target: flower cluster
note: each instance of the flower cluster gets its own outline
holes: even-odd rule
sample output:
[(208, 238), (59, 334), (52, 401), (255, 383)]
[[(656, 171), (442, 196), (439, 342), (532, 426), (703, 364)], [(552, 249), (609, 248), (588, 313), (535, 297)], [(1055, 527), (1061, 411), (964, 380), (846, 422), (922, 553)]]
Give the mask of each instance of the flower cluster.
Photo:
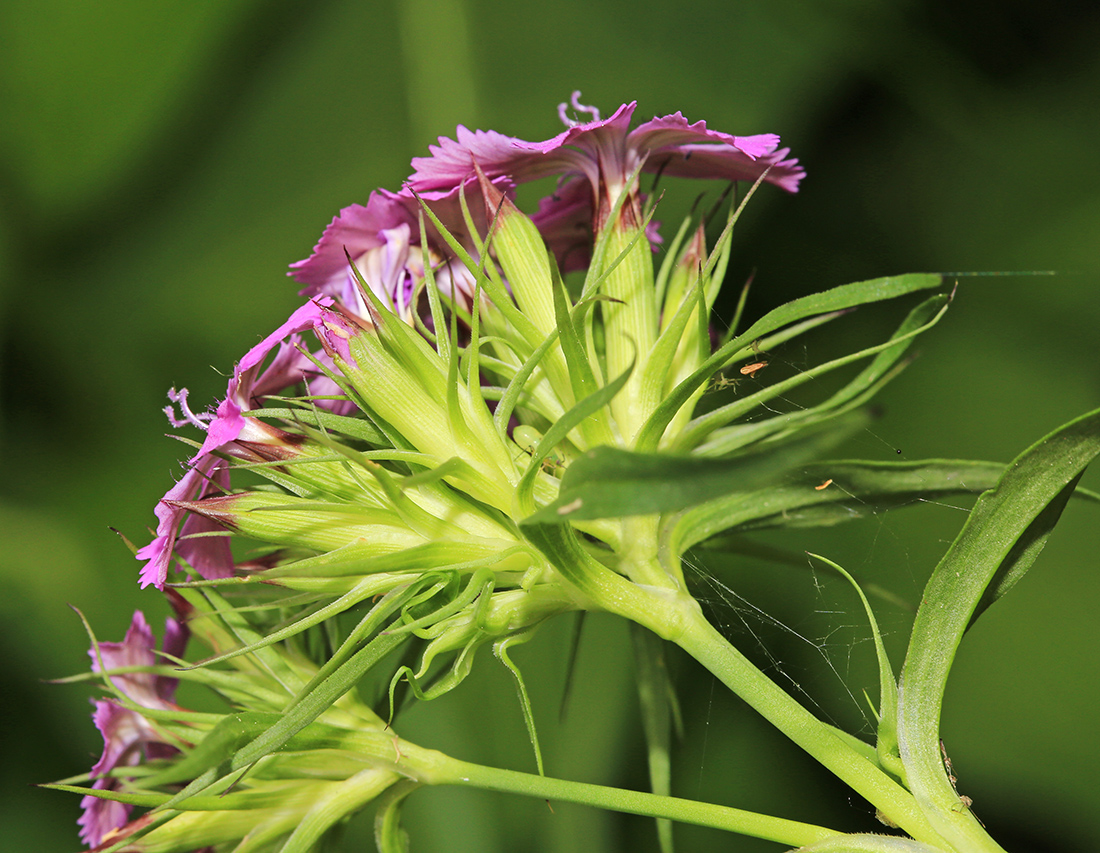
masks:
[[(575, 92), (571, 106), (592, 119), (584, 123), (568, 118), (566, 103), (558, 111), (568, 130), (544, 142), (530, 142), (489, 131), (470, 131), (459, 125), (455, 140), (442, 137), (427, 158), (413, 158), (414, 172), (399, 192), (376, 190), (365, 205), (348, 206), (329, 225), (309, 258), (291, 265), (291, 274), (306, 286), (299, 293), (310, 298), (283, 325), (240, 359), (215, 414), (194, 414), (188, 406), (186, 389), (169, 394), (183, 416), (166, 409), (175, 426), (191, 423), (207, 432), (185, 475), (157, 506), (157, 538), (137, 553), (144, 564), (140, 583), (163, 587), (172, 560), (180, 559), (206, 579), (228, 577), (235, 568), (224, 537), (211, 536), (219, 520), (193, 511), (194, 502), (229, 493), (229, 458), (254, 465), (298, 458), (308, 454), (299, 437), (248, 415), (282, 393), (304, 390), (314, 409), (341, 415), (358, 413), (365, 393), (377, 397), (377, 389), (348, 389), (359, 367), (350, 356), (349, 341), (365, 329), (382, 330), (381, 308), (410, 325), (425, 317), (425, 284), (432, 284), (464, 317), (470, 313), (489, 225), (510, 216), (515, 184), (550, 175), (562, 176), (556, 192), (541, 201), (532, 219), (534, 241), (543, 240), (564, 270), (588, 263), (593, 242), (607, 229), (610, 212), (619, 208), (618, 230), (629, 233), (640, 223), (638, 171), (730, 181), (762, 179), (793, 192), (805, 173), (773, 134), (739, 137), (708, 129), (703, 121), (690, 125), (679, 112), (628, 129), (636, 104), (624, 104), (607, 120), (595, 108), (581, 105)], [(555, 326), (551, 297), (517, 281), (511, 289), (527, 324), (534, 323), (544, 335)], [(488, 327), (513, 320), (500, 304), (486, 306), (481, 322)], [(697, 264), (704, 255), (697, 238), (690, 256), (683, 256), (680, 266)], [(504, 460), (490, 475), (513, 479), (515, 465)], [(551, 414), (560, 415), (572, 394), (565, 392), (561, 401), (545, 400)], [(448, 425), (436, 422), (428, 440), (435, 444)], [(496, 238), (502, 245), (516, 228), (497, 227)], [(302, 336), (313, 331), (321, 349), (311, 350)], [(402, 385), (410, 395), (425, 377), (417, 376)], [(516, 362), (515, 346), (496, 357)], [(377, 375), (365, 379), (376, 386), (393, 380)], [(377, 411), (361, 410), (378, 427)], [(497, 456), (507, 455), (515, 448), (499, 447)], [(652, 339), (657, 327), (643, 331)]]
[[(84, 840), (114, 850), (192, 850), (245, 837), (304, 851), (340, 818), (404, 779), (421, 779), (402, 760), (407, 744), (387, 758), (383, 720), (347, 692), (378, 665), (392, 712), (400, 684), (427, 700), (461, 683), (479, 647), (490, 643), (501, 660), (550, 616), (573, 610), (610, 610), (673, 640), (698, 606), (686, 589), (679, 557), (686, 548), (722, 528), (712, 517), (677, 513), (673, 493), (630, 492), (631, 510), (601, 508), (579, 485), (612, 448), (634, 475), (670, 449), (701, 466), (698, 483), (727, 471), (744, 473), (742, 524), (759, 524), (771, 510), (749, 497), (755, 474), (743, 466), (750, 451), (772, 468), (805, 458), (788, 415), (743, 420), (808, 373), (769, 390), (757, 380), (761, 351), (834, 316), (857, 298), (763, 321), (717, 345), (707, 323), (724, 274), (737, 207), (710, 249), (702, 225), (685, 222), (655, 270), (653, 211), (641, 189), (641, 174), (765, 183), (795, 192), (804, 173), (775, 135), (732, 136), (672, 114), (630, 127), (636, 105), (626, 103), (605, 120), (576, 96), (559, 110), (567, 129), (542, 143), (459, 127), (455, 139), (441, 138), (398, 192), (379, 190), (333, 219), (309, 258), (291, 266), (306, 302), (235, 365), (224, 398), (210, 412), (193, 411), (186, 390), (170, 392), (169, 419), (204, 431), (184, 474), (158, 504), (156, 538), (138, 551), (142, 585), (169, 591), (179, 610), (165, 645), (166, 660), (176, 660), (187, 631), (202, 638), (215, 656), (185, 675), (218, 691), (234, 710), (226, 714), (193, 714), (172, 703), (171, 681), (139, 616), (123, 644), (99, 644), (97, 666), (107, 673), (137, 664), (140, 673), (109, 675), (118, 696), (97, 706), (96, 719), (106, 743), (82, 822)], [(875, 388), (905, 347), (892, 338), (891, 358), (801, 419), (811, 426), (847, 412)], [(694, 410), (719, 373), (742, 362), (758, 392), (700, 415)], [(516, 206), (517, 184), (558, 175), (557, 186), (529, 217)], [(396, 666), (384, 655), (412, 635), (422, 640), (419, 653)], [(803, 504), (828, 504), (835, 493), (797, 492)], [(160, 807), (131, 822), (128, 808), (137, 803)], [(234, 803), (231, 810), (210, 805), (214, 792)], [(291, 742), (314, 753), (285, 752)]]
[[(787, 302), (742, 327), (747, 288), (723, 333), (712, 319), (741, 210), (763, 183), (794, 193), (804, 173), (775, 135), (733, 136), (671, 114), (631, 127), (636, 104), (624, 104), (606, 120), (575, 95), (558, 109), (566, 129), (542, 143), (461, 127), (419, 159), (400, 191), (379, 190), (335, 217), (308, 258), (291, 266), (305, 302), (235, 365), (222, 400), (196, 412), (185, 389), (169, 392), (171, 424), (202, 431), (184, 473), (157, 505), (155, 537), (139, 550), (140, 584), (164, 592), (173, 610), (160, 648), (140, 611), (121, 643), (92, 641), (92, 674), (105, 691), (93, 714), (105, 746), (91, 773), (55, 786), (84, 794), (80, 838), (98, 853), (308, 853), (327, 848), (347, 817), (373, 803), (380, 853), (408, 851), (399, 816), (403, 799), (421, 785), (462, 784), (703, 823), (808, 850), (998, 851), (955, 788), (937, 730), (946, 673), (964, 630), (1003, 588), (991, 586), (1035, 530), (1097, 452), (1096, 413), (1066, 429), (1087, 450), (1066, 451), (1057, 432), (1008, 467), (954, 460), (894, 461), (821, 458), (838, 442), (867, 426), (869, 399), (902, 368), (911, 341), (938, 322), (950, 301), (939, 275), (911, 274), (843, 285)], [(874, 745), (822, 721), (759, 669), (707, 620), (685, 577), (686, 551), (702, 542), (757, 559), (792, 559), (743, 535), (762, 528), (828, 525), (929, 497), (984, 491), (966, 528), (931, 578), (899, 683), (866, 596), (860, 592), (878, 657), (880, 686)], [(858, 834), (669, 796), (671, 726), (661, 642), (674, 643), (875, 808), (881, 820), (911, 837)], [(532, 638), (544, 621), (569, 611), (604, 611), (647, 629), (633, 632), (653, 795), (545, 778), (531, 703), (509, 649)], [(460, 685), (485, 645), (515, 676), (539, 775), (470, 764), (400, 739), (391, 724), (406, 703), (432, 699)], [(860, 306), (926, 292), (887, 340), (823, 362), (784, 360), (782, 346)], [(715, 240), (693, 214), (667, 242), (659, 234), (654, 186), (663, 175), (747, 183)], [(515, 189), (524, 182), (557, 177), (553, 192), (525, 214)], [(179, 684), (209, 696), (191, 711)], [(815, 380), (863, 362), (837, 385)], [(191, 640), (205, 649), (197, 664), (183, 657)], [(670, 824), (659, 823), (661, 848), (671, 850)], [(856, 586), (843, 567), (811, 555)]]

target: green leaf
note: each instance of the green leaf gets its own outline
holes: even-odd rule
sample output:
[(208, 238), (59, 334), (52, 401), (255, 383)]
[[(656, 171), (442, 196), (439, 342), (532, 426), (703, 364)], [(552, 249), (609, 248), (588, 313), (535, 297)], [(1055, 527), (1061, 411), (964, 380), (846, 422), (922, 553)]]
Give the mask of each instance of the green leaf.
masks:
[(823, 445), (836, 441), (833, 424), (803, 430), (772, 445), (754, 448), (752, 452), (730, 459), (719, 459), (637, 452), (606, 446), (594, 448), (573, 461), (566, 470), (557, 500), (525, 519), (524, 524), (552, 524), (570, 520), (586, 520), (674, 512), (736, 492), (753, 490), (772, 483), (791, 469), (820, 454)]
[(767, 314), (738, 336), (720, 348), (691, 375), (681, 382), (653, 413), (638, 435), (636, 446), (640, 449), (651, 450), (657, 447), (666, 427), (678, 411), (690, 398), (697, 388), (741, 350), (750, 346), (752, 342), (785, 326), (811, 316), (850, 308), (940, 286), (943, 279), (939, 274), (910, 274), (894, 277), (888, 277), (844, 285), (785, 303)]
[[(817, 406), (758, 422), (731, 427), (714, 436), (704, 450), (709, 455), (722, 455), (774, 430), (795, 428), (803, 424), (816, 422), (835, 413), (860, 405), (871, 397), (898, 372), (898, 363), (915, 338), (938, 323), (949, 305), (948, 296), (940, 294), (927, 299), (911, 311), (889, 340), (802, 371), (786, 380), (769, 385), (755, 393), (696, 418), (676, 437), (673, 446), (680, 448), (696, 447), (720, 427), (746, 415), (758, 407), (830, 372), (872, 355), (876, 356), (868, 366), (838, 392)], [(834, 315), (826, 315), (821, 319), (833, 319)]]
[(421, 785), (408, 779), (391, 787), (378, 801), (374, 825), (375, 843), (379, 853), (409, 853), (410, 848), (408, 835), (400, 824), (401, 807), (406, 797)]
[(534, 635), (534, 628), (511, 634), (495, 642), (493, 646), (494, 654), (511, 673), (515, 682), (530, 742), (534, 752), (538, 774), (545, 775), (543, 759), (536, 728), (532, 706), (522, 673), (511, 659), (508, 652), (511, 646), (528, 642)]
[(372, 445), (384, 447), (390, 444), (384, 434), (366, 417), (352, 417), (339, 415), (316, 408), (275, 408), (258, 409), (241, 412), (245, 417), (277, 418), (294, 423), (300, 423), (315, 427), (322, 427), (330, 431), (342, 434), (350, 438), (359, 439)]
[(929, 579), (915, 620), (899, 692), (899, 748), (912, 789), (933, 825), (951, 842), (968, 850), (998, 850), (952, 788), (941, 759), (939, 735), (941, 707), (949, 671), (962, 636), (982, 607), (1009, 588), (1034, 562), (1072, 490), (1088, 464), (1100, 453), (1100, 409), (1068, 423), (1038, 442), (1013, 461), (995, 488), (981, 495), (964, 527)]
[(954, 495), (976, 493), (992, 488), (1006, 468), (1000, 463), (960, 460), (929, 460), (898, 462), (839, 460), (814, 463), (805, 467), (782, 484), (755, 491), (738, 491), (689, 509), (676, 520), (671, 535), (671, 547), (678, 554), (721, 531), (789, 527), (828, 526), (927, 500), (935, 500)]
[(877, 736), (876, 762), (906, 785), (904, 768), (898, 755), (896, 718), (897, 714), (897, 684), (874, 612), (863, 590), (854, 578), (838, 564), (822, 556), (810, 553), (809, 557), (822, 563), (839, 573), (855, 589), (867, 616), (873, 639), (879, 671), (880, 689)]

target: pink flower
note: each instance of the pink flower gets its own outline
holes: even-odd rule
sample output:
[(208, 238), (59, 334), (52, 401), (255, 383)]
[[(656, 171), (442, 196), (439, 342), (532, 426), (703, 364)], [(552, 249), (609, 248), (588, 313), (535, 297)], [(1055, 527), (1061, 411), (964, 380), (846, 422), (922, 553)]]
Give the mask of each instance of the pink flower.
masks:
[(567, 104), (560, 105), (558, 113), (569, 129), (544, 142), (530, 142), (491, 131), (471, 131), (459, 125), (455, 141), (441, 136), (438, 146), (430, 146), (431, 157), (414, 158), (410, 186), (417, 191), (442, 191), (468, 180), (476, 164), (488, 178), (506, 177), (518, 184), (550, 175), (584, 176), (593, 194), (593, 209), (598, 213), (597, 226), (601, 226), (621, 193), (632, 189), (625, 184), (640, 163), (642, 171), (673, 176), (720, 179), (727, 181), (754, 181), (767, 170), (766, 181), (794, 193), (805, 173), (796, 159), (788, 159), (789, 149), (780, 148), (777, 134), (735, 136), (707, 128), (703, 120), (690, 125), (680, 112), (654, 119), (628, 130), (637, 102), (622, 105), (609, 119), (601, 119), (597, 110), (578, 103), (579, 92), (573, 92), (573, 109), (592, 115), (590, 122), (572, 122), (566, 115)]
[(137, 551), (136, 558), (145, 562), (138, 581), (142, 587), (152, 584), (163, 590), (169, 567), (176, 555), (181, 557), (204, 577), (209, 579), (231, 576), (233, 564), (228, 539), (223, 536), (212, 537), (206, 536), (180, 541), (180, 537), (221, 529), (207, 520), (193, 516), (175, 504), (180, 501), (196, 500), (210, 495), (227, 491), (229, 486), (228, 462), (208, 454), (191, 463), (191, 469), (164, 496), (155, 508), (158, 524), (155, 539)]
[[(104, 740), (103, 754), (90, 773), (97, 778), (94, 787), (98, 789), (114, 789), (119, 781), (103, 775), (115, 768), (136, 765), (149, 758), (165, 757), (176, 751), (143, 715), (109, 700), (98, 700), (92, 717)], [(153, 666), (162, 662), (155, 650), (155, 640), (143, 614), (137, 610), (123, 641), (119, 643), (101, 643), (89, 651), (94, 673), (129, 667)], [(164, 710), (175, 709), (174, 698), (177, 680), (169, 677), (140, 672), (109, 675), (113, 685), (135, 703), (148, 708)], [(90, 847), (98, 847), (106, 834), (127, 824), (132, 806), (87, 795), (81, 802), (83, 814), (79, 821), (81, 839)], [(163, 649), (166, 655), (178, 657), (183, 654), (189, 633), (185, 625), (174, 619), (167, 619)]]
[[(231, 576), (234, 565), (227, 537), (204, 535), (222, 530), (204, 517), (192, 515), (178, 504), (197, 500), (229, 490), (229, 463), (215, 454), (219, 453), (260, 462), (256, 448), (266, 446), (285, 450), (294, 444), (288, 434), (257, 419), (244, 416), (244, 412), (263, 406), (265, 398), (303, 383), (311, 394), (332, 394), (339, 390), (304, 353), (303, 331), (314, 329), (323, 340), (347, 344), (328, 329), (337, 315), (328, 309), (334, 300), (325, 296), (311, 300), (294, 312), (282, 326), (250, 350), (236, 366), (225, 396), (214, 414), (196, 414), (189, 408), (186, 389), (169, 392), (170, 401), (179, 405), (183, 417), (177, 418), (171, 405), (165, 409), (173, 426), (194, 425), (206, 431), (206, 438), (183, 478), (166, 493), (155, 509), (158, 522), (155, 539), (136, 553), (137, 559), (146, 562), (139, 577), (142, 587), (152, 584), (162, 589), (173, 558), (182, 558), (204, 578), (211, 579)], [(321, 400), (318, 405), (340, 414), (354, 407), (352, 403)], [(325, 350), (313, 356), (323, 364), (332, 364), (331, 356)]]
[[(370, 312), (357, 280), (348, 263), (349, 256), (371, 291), (405, 321), (412, 324), (417, 292), (425, 278), (419, 219), (422, 200), (469, 253), (476, 258), (475, 245), (462, 214), (458, 187), (467, 182), (468, 206), (481, 236), (486, 234), (487, 218), (474, 181), (455, 182), (443, 192), (426, 191), (418, 196), (406, 188), (397, 194), (383, 189), (373, 191), (366, 206), (355, 204), (343, 209), (325, 230), (310, 257), (291, 265), (290, 275), (308, 286), (299, 292), (301, 296), (329, 296), (355, 315), (366, 319)], [(468, 309), (475, 287), (474, 278), (459, 260), (429, 218), (425, 217), (429, 256), (437, 288), (449, 297), (453, 294)], [(510, 182), (500, 177), (493, 184), (506, 195), (512, 191)]]

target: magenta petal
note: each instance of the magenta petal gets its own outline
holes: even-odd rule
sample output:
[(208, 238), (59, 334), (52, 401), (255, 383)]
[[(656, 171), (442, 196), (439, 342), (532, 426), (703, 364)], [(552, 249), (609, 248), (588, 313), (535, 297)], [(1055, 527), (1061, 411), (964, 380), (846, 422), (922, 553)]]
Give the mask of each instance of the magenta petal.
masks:
[(203, 456), (198, 459), (180, 481), (166, 493), (155, 509), (155, 513), (158, 519), (157, 534), (153, 541), (136, 552), (136, 559), (147, 562), (140, 573), (140, 585), (144, 587), (153, 584), (159, 589), (163, 588), (179, 534), (179, 527), (187, 514), (186, 510), (176, 506), (175, 502), (197, 499), (205, 494), (212, 475), (217, 477), (217, 468), (227, 465), (224, 461), (212, 456)]
[(320, 321), (324, 308), (332, 304), (332, 298), (323, 297), (307, 302), (295, 311), (285, 323), (246, 353), (238, 365), (238, 372), (243, 372), (260, 363), (268, 353), (291, 334), (300, 333), (317, 325)]
[[(182, 658), (190, 637), (190, 631), (185, 622), (170, 617), (165, 620), (165, 630), (162, 649), (165, 654), (174, 658)], [(167, 704), (174, 702), (175, 692), (178, 685), (178, 679), (156, 676), (155, 691), (159, 699)], [(162, 658), (161, 663), (168, 663), (168, 659)]]
[(326, 309), (324, 319), (319, 325), (316, 331), (326, 354), (331, 358), (338, 356), (346, 363), (354, 365), (356, 363), (350, 352), (350, 339), (359, 333), (360, 329), (356, 326), (352, 320), (340, 312)]
[(155, 509), (158, 522), (156, 539), (136, 552), (136, 560), (147, 561), (140, 574), (140, 585), (144, 587), (153, 584), (159, 589), (163, 589), (178, 534), (178, 529), (187, 511), (175, 506), (173, 502), (191, 500), (199, 494), (210, 470), (219, 460), (215, 457), (206, 456), (194, 463), (184, 477), (166, 493)]
[(507, 175), (520, 183), (550, 174), (584, 174), (594, 187), (620, 185), (643, 157), (645, 170), (678, 176), (732, 180), (756, 180), (768, 167), (767, 181), (794, 192), (805, 173), (780, 145), (776, 134), (736, 136), (707, 128), (703, 120), (690, 125), (680, 112), (656, 118), (628, 131), (636, 103), (623, 104), (611, 117), (577, 124), (545, 142), (529, 142), (490, 131), (470, 131), (460, 126), (454, 140), (441, 138), (429, 158), (415, 158), (411, 186), (416, 189), (445, 189), (467, 179), (475, 161), (487, 176)]
[[(108, 701), (99, 700), (92, 718), (104, 738), (104, 749), (100, 759), (90, 772), (94, 775), (101, 775), (115, 768), (137, 765), (143, 758), (166, 757), (176, 752), (175, 748), (163, 742), (154, 728), (141, 714)], [(105, 834), (124, 825), (128, 820), (131, 808), (122, 804), (88, 795), (82, 800), (83, 816), (77, 821), (81, 828), (81, 838), (91, 846), (98, 845)], [(114, 778), (99, 778), (92, 787), (99, 789), (114, 789), (120, 783)]]
[(399, 195), (381, 189), (371, 193), (367, 206), (355, 204), (341, 210), (326, 229), (309, 258), (292, 264), (289, 274), (307, 286), (300, 295), (314, 296), (323, 294), (340, 296), (331, 288), (342, 287), (348, 266), (345, 251), (354, 258), (382, 245), (384, 239), (381, 235), (383, 231), (403, 224), (416, 227), (416, 217), (410, 211), (410, 205)]
[(621, 172), (625, 161), (624, 141), (636, 103), (623, 104), (610, 118), (578, 124), (544, 142), (530, 142), (491, 131), (470, 131), (460, 124), (456, 133), (456, 140), (440, 137), (438, 146), (430, 146), (431, 157), (413, 159), (414, 172), (408, 184), (416, 191), (452, 189), (475, 173), (474, 162), (490, 180), (505, 176), (519, 183), (558, 173), (583, 173), (595, 182), (600, 167)]
[[(153, 665), (156, 661), (154, 652), (155, 642), (151, 629), (141, 611), (135, 611), (130, 625), (122, 642), (103, 642), (98, 644), (98, 655), (95, 647), (89, 650), (89, 655), (92, 659), (92, 671), (99, 672), (124, 667)], [(125, 690), (123, 684), (115, 683), (119, 688)], [(131, 676), (120, 676), (120, 678), (128, 678)], [(99, 667), (102, 660), (103, 670)]]
[[(252, 396), (251, 382), (253, 378), (248, 372), (259, 365), (273, 348), (280, 345), (286, 338), (316, 326), (320, 323), (323, 309), (334, 301), (329, 297), (324, 296), (312, 299), (295, 311), (288, 320), (261, 342), (250, 349), (238, 364), (228, 386), (226, 398), (219, 404), (216, 417), (208, 426), (206, 439), (197, 454), (191, 459), (193, 463), (238, 438), (247, 425), (247, 419), (243, 417), (242, 412)], [(288, 379), (288, 385), (301, 381), (302, 376)]]
[[(108, 700), (98, 700), (92, 717), (104, 740), (103, 753), (91, 771), (93, 776), (102, 776), (115, 768), (135, 765), (145, 757), (166, 756), (176, 751), (141, 713)], [(122, 642), (105, 642), (90, 650), (93, 672), (131, 667), (150, 666), (158, 662), (153, 634), (143, 614), (137, 610)], [(88, 795), (81, 802), (83, 813), (78, 821), (81, 839), (90, 846), (98, 846), (106, 834), (125, 825), (131, 812), (130, 806)], [(110, 674), (111, 683), (133, 701), (146, 707), (165, 709), (170, 707), (177, 680), (145, 672)], [(184, 623), (171, 618), (166, 623), (164, 650), (176, 656), (182, 654), (189, 633)], [(98, 789), (113, 789), (119, 784), (116, 779), (98, 778), (93, 785)]]
[(633, 164), (629, 162), (631, 153), (627, 143), (629, 125), (636, 107), (636, 101), (619, 107), (611, 117), (573, 126), (549, 140), (530, 145), (545, 155), (537, 170), (532, 170), (532, 174), (515, 180), (528, 180), (550, 174), (584, 174), (594, 186), (598, 186), (601, 173), (612, 183), (620, 183)]
[(592, 218), (592, 189), (586, 180), (574, 178), (565, 182), (551, 195), (540, 200), (537, 212), (530, 217), (553, 253), (562, 272), (567, 272), (586, 268), (590, 260), (593, 239), (591, 226)]
[(756, 181), (768, 169), (765, 181), (790, 192), (796, 192), (806, 173), (795, 158), (785, 159), (790, 149), (784, 148), (751, 161), (738, 150), (715, 145), (684, 145), (655, 152), (646, 163), (646, 171), (661, 171), (663, 175), (678, 177), (712, 178), (730, 181)]
[[(175, 553), (206, 580), (233, 576), (234, 562), (228, 537), (224, 535), (211, 536), (202, 534), (215, 533), (224, 534), (224, 528), (204, 516), (191, 513), (184, 522), (175, 549)], [(227, 493), (230, 487), (228, 466), (224, 462), (215, 466), (210, 472), (204, 494), (215, 490)], [(168, 639), (166, 634), (166, 651)]]
[(214, 451), (236, 439), (246, 426), (246, 420), (242, 415), (242, 409), (233, 398), (239, 384), (239, 377), (235, 376), (230, 382), (229, 395), (219, 405), (217, 409), (217, 415), (208, 427), (206, 438), (198, 453), (193, 457), (192, 462), (208, 456)]
[(471, 131), (459, 124), (455, 140), (439, 136), (437, 145), (429, 146), (430, 156), (412, 158), (413, 173), (408, 183), (415, 191), (450, 190), (467, 181), (475, 174), (475, 161), (489, 179), (507, 174), (518, 182), (531, 179), (527, 171), (538, 164), (541, 158), (535, 144), (493, 131)]
[(305, 353), (302, 338), (297, 334), (292, 334), (279, 343), (275, 356), (267, 366), (254, 379), (250, 377), (246, 384), (242, 376), (242, 384), (249, 387), (238, 389), (236, 398), (245, 400), (251, 409), (253, 401), (260, 402), (266, 397), (280, 393), (318, 373), (317, 367)]
[[(107, 833), (126, 825), (133, 806), (88, 795), (81, 799), (82, 816), (77, 821), (80, 828), (80, 840), (90, 848), (99, 847)], [(109, 789), (116, 783), (109, 779), (99, 779), (92, 786), (97, 789)]]
[(772, 153), (779, 145), (779, 136), (775, 134), (763, 134), (741, 137), (709, 129), (703, 119), (690, 125), (681, 113), (677, 113), (653, 119), (638, 126), (628, 135), (628, 144), (642, 151), (652, 151), (666, 147), (690, 144), (714, 143), (736, 149), (752, 159)]
[(778, 150), (779, 138), (777, 134), (761, 134), (749, 136), (735, 136), (706, 128), (705, 120), (691, 124), (678, 112), (642, 124), (629, 134), (628, 144), (647, 157), (644, 169), (649, 172), (660, 172), (668, 176), (707, 178), (726, 180), (755, 180), (770, 167), (765, 180), (789, 191), (796, 191), (804, 173), (795, 160), (784, 160), (789, 149)]
[(101, 757), (91, 771), (93, 776), (98, 776), (119, 765), (129, 749), (143, 738), (140, 728), (141, 716), (110, 701), (100, 700), (95, 703), (93, 720), (104, 741), (104, 748)]
[[(135, 611), (129, 628), (122, 642), (102, 642), (88, 650), (93, 672), (111, 671), (116, 669), (153, 666), (163, 661), (156, 651), (155, 638), (142, 612)], [(129, 672), (109, 676), (113, 685), (136, 702), (147, 707), (165, 707), (170, 703), (176, 679), (145, 672)], [(178, 657), (183, 653), (189, 634), (187, 628), (175, 619), (167, 619), (164, 650)], [(97, 704), (97, 716), (101, 710)], [(108, 703), (104, 703), (109, 707), (116, 707)], [(108, 713), (105, 719), (112, 719)]]

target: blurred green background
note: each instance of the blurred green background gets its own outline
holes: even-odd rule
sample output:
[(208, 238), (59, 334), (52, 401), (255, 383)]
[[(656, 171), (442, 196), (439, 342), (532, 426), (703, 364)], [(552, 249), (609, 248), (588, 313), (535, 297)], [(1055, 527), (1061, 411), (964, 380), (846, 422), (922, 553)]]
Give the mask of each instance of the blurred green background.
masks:
[[(779, 132), (809, 173), (798, 196), (760, 192), (740, 225), (730, 287), (756, 270), (750, 312), (841, 282), (912, 270), (1059, 270), (1059, 276), (965, 279), (947, 320), (920, 344), (922, 358), (883, 395), (885, 417), (850, 450), (873, 458), (967, 456), (1006, 461), (1057, 424), (1100, 404), (1100, 157), (1100, 7), (1088, 2), (998, 3), (755, 0), (751, 2), (416, 0), (404, 3), (266, 0), (5, 0), (0, 7), (0, 562), (3, 848), (15, 851), (75, 851), (77, 798), (28, 786), (87, 770), (100, 749), (85, 689), (40, 683), (85, 669), (87, 641), (69, 603), (82, 609), (103, 639), (120, 638), (136, 606), (162, 618), (159, 596), (137, 590), (137, 567), (108, 525), (141, 543), (185, 450), (165, 436), (165, 390), (186, 384), (198, 405), (223, 393), (230, 365), (299, 304), (285, 266), (307, 255), (329, 218), (379, 185), (395, 189), (430, 142), (461, 123), (539, 140), (560, 131), (555, 106), (577, 88), (606, 114), (635, 98), (640, 119), (676, 111), (730, 133)], [(1008, 850), (1082, 851), (1100, 844), (1100, 739), (1096, 735), (1100, 666), (1100, 531), (1095, 508), (1073, 505), (1034, 572), (980, 622), (961, 651), (948, 693), (943, 732), (963, 791)], [(714, 618), (791, 689), (806, 690), (832, 719), (859, 726), (863, 688), (874, 688), (863, 621), (844, 587), (811, 572), (729, 562), (700, 567), (700, 589), (714, 605)], [(854, 799), (686, 661), (673, 659), (684, 705), (685, 735), (675, 766), (676, 793), (853, 829), (875, 827), (865, 804)], [(528, 673), (552, 775), (643, 787), (644, 761), (625, 626), (595, 617), (587, 624), (566, 722), (557, 721), (570, 625), (553, 623), (515, 657)], [(407, 809), (415, 851), (655, 851), (651, 822), (510, 797), (444, 790), (417, 793)], [(784, 542), (828, 554), (882, 593), (875, 601), (900, 664), (909, 613), (930, 570), (965, 517), (958, 508), (930, 506)], [(533, 769), (510, 677), (486, 655), (462, 690), (408, 714), (398, 727), (407, 737), (465, 758)], [(677, 835), (683, 850), (774, 850), (774, 846), (686, 827)], [(773, 359), (794, 367), (846, 343), (826, 335)], [(347, 850), (372, 850), (365, 818), (350, 827)], [(674, 196), (660, 218), (673, 225), (686, 210)], [(866, 327), (881, 333), (887, 321), (868, 311)], [(848, 681), (816, 677), (826, 663)]]

